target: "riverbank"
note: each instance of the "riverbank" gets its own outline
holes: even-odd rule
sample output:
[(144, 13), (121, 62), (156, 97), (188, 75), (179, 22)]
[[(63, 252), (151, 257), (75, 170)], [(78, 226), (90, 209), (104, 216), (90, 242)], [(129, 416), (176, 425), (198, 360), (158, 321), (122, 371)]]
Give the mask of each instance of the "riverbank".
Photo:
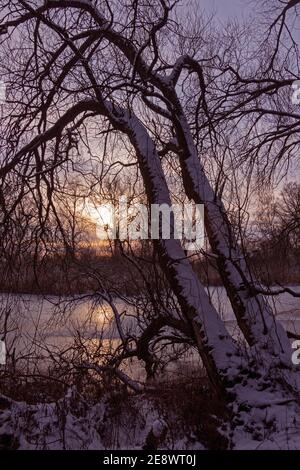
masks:
[[(0, 271), (0, 292), (9, 293), (64, 296), (78, 294), (87, 294), (101, 289), (97, 277), (107, 288), (114, 286), (114, 290), (123, 295), (135, 295), (150, 288), (154, 290), (157, 286), (157, 276), (163, 277), (158, 263), (153, 264), (153, 259), (139, 258), (140, 273), (136, 271), (133, 264), (121, 254), (108, 255), (103, 256), (84, 255), (77, 258), (66, 258), (58, 255), (45, 257), (37, 262), (32, 257), (23, 262), (13, 264), (14, 269), (7, 270), (4, 265)], [(280, 262), (274, 257), (266, 257), (262, 260), (260, 256), (255, 255), (249, 259), (249, 264), (256, 278), (265, 285), (269, 286), (277, 284), (286, 285), (295, 285), (300, 284), (300, 264), (291, 264), (290, 260)], [(214, 261), (196, 257), (189, 258), (194, 269), (204, 286), (221, 287), (222, 282)]]

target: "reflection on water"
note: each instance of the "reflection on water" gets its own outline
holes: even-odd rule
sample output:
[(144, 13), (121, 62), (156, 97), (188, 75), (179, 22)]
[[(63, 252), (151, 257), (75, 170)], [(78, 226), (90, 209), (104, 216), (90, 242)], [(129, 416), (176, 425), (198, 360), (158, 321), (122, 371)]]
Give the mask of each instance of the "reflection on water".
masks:
[[(105, 303), (97, 302), (86, 296), (80, 299), (49, 297), (43, 297), (28, 295), (16, 295), (0, 294), (0, 336), (6, 327), (7, 333), (6, 337), (8, 354), (13, 354), (17, 357), (37, 357), (42, 362), (49, 354), (49, 350), (58, 351), (65, 349), (74, 342), (74, 338), (79, 337), (92, 349), (99, 347), (100, 338), (102, 350), (114, 349), (119, 343), (119, 335), (114, 316), (110, 306)], [(294, 298), (288, 294), (282, 294), (277, 297), (269, 297), (278, 320), (282, 322), (285, 327), (291, 331), (300, 334), (300, 298)], [(239, 338), (239, 330), (235, 321), (232, 310), (224, 289), (219, 287), (213, 287), (209, 289), (212, 301), (225, 321), (228, 329), (233, 336)], [(122, 315), (122, 323), (125, 331), (134, 331), (137, 327), (134, 318), (134, 308), (117, 299), (115, 303)], [(293, 290), (300, 293), (300, 286), (293, 286)], [(8, 320), (6, 315), (9, 311)]]

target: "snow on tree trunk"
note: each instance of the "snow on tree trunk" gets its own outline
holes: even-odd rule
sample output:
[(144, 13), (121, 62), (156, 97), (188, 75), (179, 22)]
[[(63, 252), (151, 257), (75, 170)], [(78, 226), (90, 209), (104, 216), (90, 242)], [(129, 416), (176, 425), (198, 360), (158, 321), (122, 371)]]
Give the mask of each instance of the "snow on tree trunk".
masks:
[(232, 228), (224, 207), (222, 203), (213, 190), (202, 166), (193, 141), (187, 121), (179, 107), (179, 113), (175, 120), (178, 142), (180, 149), (179, 153), (184, 185), (187, 195), (197, 203), (203, 203), (205, 207), (205, 224), (212, 249), (217, 256), (217, 262), (219, 271), (228, 295), (239, 326), (248, 342), (259, 356), (268, 355), (274, 365), (279, 361), (289, 367), (291, 363), (291, 347), (286, 332), (280, 323), (275, 320), (271, 307), (262, 295), (253, 293), (250, 287), (256, 284), (251, 278), (243, 255), (235, 239)]
[[(276, 398), (276, 410), (273, 417), (273, 429), (281, 433), (286, 430), (282, 418), (287, 412), (290, 420), (298, 410), (293, 391), (287, 383), (287, 378), (280, 374), (280, 369), (276, 367), (277, 375), (273, 376), (270, 372), (269, 363), (258, 364), (257, 360), (250, 351), (248, 359), (242, 354), (240, 349), (227, 332), (225, 326), (218, 313), (211, 304), (204, 288), (198, 279), (184, 253), (179, 240), (155, 240), (160, 257), (161, 265), (180, 304), (183, 313), (194, 331), (198, 349), (212, 383), (227, 402), (228, 409), (235, 417), (231, 424), (235, 433), (239, 434), (239, 429), (249, 428), (250, 434), (255, 432), (257, 426), (264, 427), (263, 421), (266, 411), (272, 408), (274, 397)], [(143, 125), (132, 113), (118, 110), (119, 118), (115, 118), (110, 111), (109, 116), (114, 126), (127, 134), (136, 151), (140, 168), (150, 204), (171, 204), (170, 197), (159, 157), (154, 144)], [(251, 418), (248, 424), (248, 414)]]
[[(262, 296), (254, 294), (251, 288), (253, 281), (250, 276), (243, 255), (238, 248), (230, 223), (223, 205), (213, 190), (201, 165), (188, 123), (175, 90), (176, 81), (184, 64), (189, 57), (185, 56), (178, 59), (171, 74), (167, 77), (153, 71), (144, 60), (141, 53), (118, 32), (111, 27), (99, 11), (95, 9), (94, 14), (100, 26), (105, 26), (103, 33), (126, 57), (143, 80), (150, 83), (160, 91), (169, 104), (169, 110), (162, 113), (169, 114), (173, 121), (179, 146), (179, 153), (184, 185), (187, 195), (197, 203), (204, 203), (206, 211), (206, 226), (211, 246), (218, 259), (218, 268), (240, 328), (250, 346), (254, 347), (256, 354), (266, 357), (275, 365), (277, 361), (288, 367), (291, 365), (291, 350), (288, 338), (282, 326), (275, 319), (271, 308)], [(160, 108), (156, 106), (158, 113)]]
[[(226, 391), (226, 385), (233, 380), (239, 369), (245, 367), (245, 359), (230, 336), (217, 311), (211, 303), (208, 295), (192, 268), (190, 263), (186, 258), (184, 251), (179, 240), (173, 239), (161, 239), (152, 241), (158, 252), (161, 265), (180, 304), (183, 314), (191, 326), (194, 333), (199, 352), (212, 382), (220, 394)], [(171, 206), (171, 199), (159, 157), (154, 144), (148, 133), (141, 122), (131, 113), (118, 109), (118, 118), (116, 114), (116, 108), (105, 103), (107, 114), (114, 126), (127, 134), (137, 153), (138, 160), (148, 199), (149, 204), (166, 204)]]
[[(169, 104), (167, 112), (163, 110), (163, 115), (169, 114), (173, 121), (180, 149), (179, 153), (184, 185), (187, 195), (197, 203), (204, 203), (206, 210), (206, 226), (211, 246), (218, 259), (218, 268), (239, 326), (250, 346), (254, 347), (256, 354), (268, 356), (274, 364), (280, 362), (289, 368), (291, 364), (291, 350), (288, 338), (283, 328), (275, 319), (271, 308), (261, 295), (253, 294), (251, 287), (254, 283), (249, 274), (244, 257), (238, 248), (230, 223), (223, 205), (213, 190), (201, 165), (188, 123), (175, 89), (176, 82), (184, 65), (192, 66), (203, 81), (201, 66), (195, 61), (187, 56), (183, 56), (178, 59), (171, 74), (167, 77), (153, 71), (143, 58), (142, 51), (137, 50), (135, 45), (113, 28), (109, 21), (101, 14), (100, 10), (89, 2), (82, 0), (74, 3), (75, 7), (88, 11), (102, 30), (104, 37), (117, 47), (144, 81), (150, 83), (160, 91)], [(48, 8), (55, 8), (56, 4), (48, 1)], [(156, 110), (162, 109), (156, 106)]]

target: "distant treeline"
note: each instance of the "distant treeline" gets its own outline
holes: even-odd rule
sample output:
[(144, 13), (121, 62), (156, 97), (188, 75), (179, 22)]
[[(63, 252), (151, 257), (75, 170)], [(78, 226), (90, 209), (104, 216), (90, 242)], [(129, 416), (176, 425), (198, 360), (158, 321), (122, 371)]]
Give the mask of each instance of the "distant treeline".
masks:
[[(114, 253), (110, 255), (97, 255), (91, 253), (73, 257), (58, 255), (49, 255), (37, 260), (32, 256), (28, 256), (21, 261), (11, 259), (8, 265), (6, 260), (1, 262), (0, 281), (0, 292), (18, 292), (22, 293), (63, 295), (84, 293), (98, 291), (104, 285), (119, 291), (126, 295), (135, 294), (155, 282), (152, 274), (153, 270), (161, 276), (157, 260), (136, 258), (144, 277), (139, 276), (132, 263), (120, 253)], [(284, 247), (275, 246), (270, 248), (265, 247), (255, 250), (248, 255), (248, 262), (250, 267), (260, 281), (267, 285), (278, 283), (283, 284), (300, 284), (300, 250), (292, 250), (287, 253)], [(215, 263), (213, 259), (203, 257), (192, 260), (193, 267), (202, 281), (206, 285), (221, 286), (222, 282)]]

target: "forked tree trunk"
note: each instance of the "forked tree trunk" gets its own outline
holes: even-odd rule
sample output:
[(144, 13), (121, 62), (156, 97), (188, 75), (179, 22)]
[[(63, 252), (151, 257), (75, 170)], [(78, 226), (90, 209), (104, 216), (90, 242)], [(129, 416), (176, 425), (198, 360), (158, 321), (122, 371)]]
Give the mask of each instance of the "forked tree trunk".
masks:
[[(255, 282), (250, 275), (243, 255), (239, 249), (222, 203), (215, 194), (206, 176), (197, 154), (189, 126), (176, 92), (175, 86), (181, 72), (184, 67), (192, 68), (199, 76), (203, 94), (205, 85), (200, 65), (187, 56), (183, 56), (178, 59), (171, 73), (168, 77), (153, 71), (143, 58), (142, 52), (135, 47), (134, 43), (113, 28), (111, 23), (101, 14), (101, 9), (89, 2), (82, 0), (60, 2), (59, 7), (63, 9), (71, 7), (78, 8), (89, 13), (97, 25), (102, 34), (110, 43), (115, 45), (127, 59), (134, 69), (134, 75), (137, 73), (145, 84), (149, 83), (161, 92), (164, 98), (168, 109), (161, 112), (164, 116), (169, 115), (172, 120), (176, 130), (179, 147), (179, 155), (184, 185), (187, 195), (197, 203), (204, 203), (206, 211), (206, 226), (211, 246), (218, 259), (218, 268), (239, 326), (248, 342), (255, 350), (256, 354), (273, 365), (290, 366), (291, 351), (287, 336), (282, 326), (275, 321), (272, 310), (261, 295), (256, 295), (251, 287)], [(59, 6), (55, 0), (49, 0), (43, 8), (48, 9), (55, 9)], [(157, 112), (161, 108), (154, 105)], [(95, 91), (98, 98), (97, 86)]]
[[(267, 359), (272, 365), (280, 364), (286, 367), (290, 367), (291, 350), (289, 341), (283, 327), (275, 319), (271, 308), (262, 296), (255, 294), (251, 288), (257, 282), (250, 276), (243, 253), (239, 250), (228, 218), (222, 202), (214, 192), (209, 182), (199, 158), (187, 120), (176, 92), (176, 83), (185, 62), (190, 63), (190, 59), (186, 55), (178, 60), (178, 69), (175, 63), (174, 69), (170, 76), (166, 77), (152, 71), (134, 45), (111, 27), (99, 10), (93, 12), (95, 19), (103, 29), (103, 33), (127, 58), (135, 70), (146, 83), (150, 83), (161, 92), (168, 104), (168, 109), (163, 114), (169, 115), (173, 122), (177, 137), (182, 175), (186, 194), (197, 203), (205, 204), (206, 227), (212, 249), (217, 257), (218, 268), (239, 326), (250, 346), (254, 347), (256, 354)], [(198, 75), (202, 74), (197, 63), (196, 66)], [(156, 106), (155, 109), (158, 113), (160, 108)]]
[[(161, 239), (152, 241), (159, 254), (159, 259), (163, 270), (179, 303), (186, 320), (190, 325), (194, 334), (199, 353), (202, 359), (211, 381), (218, 393), (224, 397), (228, 392), (228, 386), (232, 384), (239, 369), (247, 368), (247, 361), (229, 334), (217, 311), (211, 303), (208, 295), (192, 268), (190, 263), (186, 258), (184, 251), (179, 240), (173, 239)], [(162, 166), (155, 146), (143, 125), (133, 114), (111, 106), (103, 102), (102, 112), (107, 115), (114, 127), (126, 133), (135, 149), (144, 183), (149, 204), (166, 204), (171, 206), (171, 201)]]
[[(233, 418), (232, 425), (233, 439), (246, 429), (249, 434), (256, 435), (257, 428), (264, 429), (266, 417), (271, 409), (273, 432), (282, 436), (290, 426), (300, 426), (299, 420), (295, 418), (299, 412), (295, 391), (290, 387), (294, 380), (289, 381), (285, 374), (281, 375), (282, 370), (277, 366), (274, 376), (268, 362), (260, 361), (253, 355), (253, 351), (248, 351), (248, 357), (242, 353), (240, 348), (233, 340), (228, 333), (223, 322), (215, 309), (211, 304), (204, 288), (192, 269), (178, 240), (156, 240), (155, 244), (160, 256), (160, 263), (180, 304), (184, 316), (191, 326), (195, 337), (197, 346), (211, 382), (215, 389), (222, 398)], [(146, 190), (150, 204), (171, 204), (169, 193), (159, 157), (154, 144), (144, 127), (136, 117), (131, 113), (118, 110), (116, 116), (116, 108), (105, 104), (106, 113), (114, 127), (126, 133), (135, 149)]]

